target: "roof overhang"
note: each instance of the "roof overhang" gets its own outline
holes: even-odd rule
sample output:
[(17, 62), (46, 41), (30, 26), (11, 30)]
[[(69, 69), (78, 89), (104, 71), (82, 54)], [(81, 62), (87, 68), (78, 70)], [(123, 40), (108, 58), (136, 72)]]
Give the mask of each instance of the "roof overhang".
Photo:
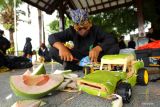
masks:
[(51, 14), (56, 10), (62, 10), (64, 14), (65, 13), (68, 14), (69, 8), (71, 9), (84, 8), (82, 9), (86, 8), (88, 10), (89, 14), (95, 14), (106, 11), (112, 9), (118, 8), (120, 7), (132, 5), (134, 2), (134, 0), (21, 0), (23, 1), (35, 7), (36, 7), (41, 10), (46, 12), (47, 14)]

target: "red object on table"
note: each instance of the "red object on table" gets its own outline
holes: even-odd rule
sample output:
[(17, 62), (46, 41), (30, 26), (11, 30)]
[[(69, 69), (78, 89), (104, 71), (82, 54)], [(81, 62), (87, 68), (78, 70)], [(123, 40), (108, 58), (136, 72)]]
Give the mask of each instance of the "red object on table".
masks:
[(137, 50), (151, 49), (160, 48), (160, 40), (158, 40), (153, 42), (152, 42), (138, 47)]

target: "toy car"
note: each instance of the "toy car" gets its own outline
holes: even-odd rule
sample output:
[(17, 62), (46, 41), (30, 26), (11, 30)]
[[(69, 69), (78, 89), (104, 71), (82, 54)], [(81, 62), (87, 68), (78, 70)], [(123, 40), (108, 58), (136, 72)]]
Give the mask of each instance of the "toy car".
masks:
[(83, 67), (83, 71), (85, 75), (91, 73), (92, 73), (96, 70), (99, 70), (100, 68), (100, 64), (99, 63), (96, 63), (92, 64), (88, 64)]
[(84, 77), (78, 80), (77, 82), (79, 89), (80, 90), (92, 95), (98, 96), (102, 97), (107, 98), (111, 95), (115, 93), (120, 95), (125, 103), (129, 103), (132, 95), (132, 87), (137, 83), (141, 85), (147, 85), (148, 83), (148, 73), (147, 69), (144, 68), (144, 64), (143, 61), (135, 60), (134, 61), (134, 56), (131, 54), (119, 54), (117, 55), (106, 55), (102, 57), (100, 66), (100, 70), (96, 70), (93, 72), (84, 76)]

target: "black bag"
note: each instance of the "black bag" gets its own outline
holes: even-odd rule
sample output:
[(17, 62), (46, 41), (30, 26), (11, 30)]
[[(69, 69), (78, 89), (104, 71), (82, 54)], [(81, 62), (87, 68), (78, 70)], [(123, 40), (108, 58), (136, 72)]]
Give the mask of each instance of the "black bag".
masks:
[(21, 57), (13, 56), (6, 56), (7, 62), (7, 67), (11, 69), (20, 69), (29, 68), (33, 66), (31, 61), (27, 58), (22, 57), (20, 56)]

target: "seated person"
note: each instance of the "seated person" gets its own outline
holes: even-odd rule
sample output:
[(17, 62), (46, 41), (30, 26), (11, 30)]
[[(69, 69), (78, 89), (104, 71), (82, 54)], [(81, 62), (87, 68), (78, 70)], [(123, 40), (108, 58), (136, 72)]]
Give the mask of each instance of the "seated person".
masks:
[[(40, 56), (40, 62), (50, 62), (51, 60), (50, 55), (49, 57), (49, 52), (47, 48), (44, 43), (42, 43), (38, 51), (38, 55)], [(45, 61), (41, 61), (41, 59), (43, 60)]]
[(151, 42), (155, 41), (155, 38), (153, 32), (154, 31), (153, 28), (150, 28), (149, 31), (146, 36), (149, 40), (148, 42), (150, 43)]
[(149, 40), (148, 43), (153, 42), (159, 40), (160, 40), (160, 34), (159, 30), (155, 29), (155, 27), (151, 27), (149, 30), (149, 31), (146, 36)]
[[(90, 60), (93, 62), (99, 62), (102, 56), (108, 54), (118, 54), (119, 52), (119, 48), (118, 44), (115, 40), (113, 36), (109, 34), (102, 31), (99, 27), (95, 25), (90, 21), (88, 17), (88, 13), (85, 10), (79, 9), (75, 10), (71, 10), (70, 13), (72, 20), (74, 23), (74, 25), (67, 29), (61, 32), (55, 33), (56, 34), (51, 34), (48, 39), (51, 46), (50, 52), (50, 56), (56, 61), (64, 65), (64, 69), (70, 69), (74, 71), (76, 70), (80, 70), (83, 68), (79, 66), (78, 63), (81, 59), (87, 56), (89, 56)], [(71, 49), (68, 48), (64, 46), (64, 43), (67, 41), (73, 41), (74, 47)]]
[(4, 37), (3, 38), (4, 32), (3, 30), (0, 30), (0, 67), (3, 66), (7, 66), (8, 64), (6, 60), (6, 50), (9, 49), (11, 44), (10, 44), (9, 40)]
[(119, 40), (119, 48), (121, 49), (125, 49), (126, 47), (125, 41), (124, 40), (124, 36), (121, 36)]
[(3, 30), (0, 30), (0, 49), (3, 54), (6, 54), (6, 50), (10, 48), (10, 44), (11, 45), (9, 40), (4, 37), (3, 38), (4, 32)]
[(130, 48), (135, 49), (136, 45), (135, 41), (134, 41), (132, 37), (131, 39), (128, 43), (128, 48)]
[[(6, 50), (10, 48), (10, 44), (9, 40), (7, 40), (4, 36), (3, 38), (4, 31), (0, 30), (0, 68), (6, 67), (10, 69), (14, 69), (17, 68), (19, 69), (24, 68), (28, 68), (32, 67), (32, 62), (31, 64), (27, 58), (26, 58), (14, 56), (10, 56), (6, 55)], [(1, 72), (1, 68), (0, 70)]]
[(27, 37), (26, 40), (26, 42), (23, 49), (24, 54), (23, 57), (30, 59), (32, 56), (32, 47), (31, 40), (33, 40), (29, 37)]

